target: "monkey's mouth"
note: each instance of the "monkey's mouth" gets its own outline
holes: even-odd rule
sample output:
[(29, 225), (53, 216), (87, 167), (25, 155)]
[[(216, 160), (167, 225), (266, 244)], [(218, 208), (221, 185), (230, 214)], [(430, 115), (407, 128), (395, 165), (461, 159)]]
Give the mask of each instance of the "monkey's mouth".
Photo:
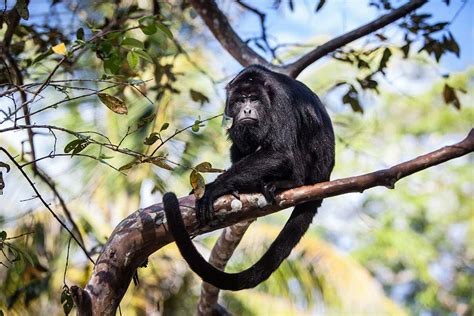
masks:
[(237, 122), (245, 124), (251, 124), (256, 123), (259, 121), (256, 118), (246, 117), (239, 119), (239, 121)]

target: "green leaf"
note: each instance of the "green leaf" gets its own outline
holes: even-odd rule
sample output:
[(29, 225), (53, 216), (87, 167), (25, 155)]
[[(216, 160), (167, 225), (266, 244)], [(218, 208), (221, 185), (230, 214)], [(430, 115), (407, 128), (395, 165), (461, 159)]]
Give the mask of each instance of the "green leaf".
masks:
[(64, 286), (62, 291), (60, 301), (61, 299), (61, 303), (63, 306), (63, 310), (66, 316), (67, 315), (71, 312), (71, 311), (74, 305), (73, 299), (69, 289), (67, 286)]
[(121, 67), (122, 59), (120, 55), (118, 53), (114, 52), (108, 59), (104, 60), (104, 70), (107, 72), (111, 74), (115, 74), (119, 71)]
[(76, 38), (79, 40), (84, 40), (84, 30), (82, 27), (78, 29), (76, 33)]
[(198, 120), (196, 120), (194, 124), (191, 128), (193, 132), (198, 132), (200, 129), (200, 121)]
[(143, 49), (144, 49), (144, 43), (134, 38), (126, 37), (122, 42), (121, 44), (124, 46), (129, 46), (138, 48)]
[(75, 149), (78, 145), (86, 141), (87, 140), (81, 139), (76, 139), (70, 142), (65, 146), (64, 151), (66, 153), (68, 153)]
[(108, 156), (104, 154), (100, 154), (98, 158), (98, 159), (102, 160), (106, 160), (114, 158), (113, 156)]
[(83, 140), (85, 141), (81, 143), (76, 146), (72, 152), (72, 156), (73, 156), (77, 154), (86, 148), (90, 143), (87, 140)]
[(144, 143), (144, 144), (148, 145), (152, 145), (160, 138), (158, 133), (154, 132), (152, 133), (151, 133), (149, 137), (145, 138)]
[(127, 61), (131, 69), (134, 70), (138, 64), (139, 60), (139, 56), (132, 50), (127, 53)]
[(141, 128), (145, 126), (154, 120), (156, 115), (153, 113), (151, 114), (143, 117), (138, 120), (137, 124), (137, 128)]
[(205, 181), (202, 175), (198, 172), (194, 170), (193, 170), (190, 175), (190, 183), (192, 187), (193, 191), (193, 193), (197, 199), (199, 199), (204, 195), (205, 189)]
[(153, 60), (151, 56), (149, 54), (142, 50), (138, 49), (134, 50), (134, 52), (142, 58), (150, 62), (153, 62)]
[(99, 93), (97, 94), (102, 103), (104, 104), (111, 110), (115, 113), (122, 115), (123, 114), (128, 114), (128, 110), (125, 104), (125, 102), (118, 98), (114, 96), (110, 95), (106, 93)]
[(156, 18), (152, 16), (148, 16), (141, 18), (138, 20), (140, 29), (141, 29), (144, 34), (148, 35), (152, 35), (158, 31), (156, 23), (155, 25), (156, 19)]
[(31, 64), (32, 65), (33, 65), (38, 62), (42, 60), (48, 56), (52, 54), (52, 50), (51, 48), (49, 49), (45, 52), (44, 53), (40, 53), (39, 55), (34, 58)]
[(122, 166), (117, 170), (122, 171), (127, 170), (131, 168), (139, 163), (139, 161), (135, 160)]
[(169, 127), (169, 123), (165, 122), (162, 126), (161, 125), (160, 132), (165, 130)]
[(165, 34), (168, 38), (173, 39), (173, 35), (171, 31), (170, 31), (168, 27), (159, 21), (156, 21), (155, 24), (161, 32)]

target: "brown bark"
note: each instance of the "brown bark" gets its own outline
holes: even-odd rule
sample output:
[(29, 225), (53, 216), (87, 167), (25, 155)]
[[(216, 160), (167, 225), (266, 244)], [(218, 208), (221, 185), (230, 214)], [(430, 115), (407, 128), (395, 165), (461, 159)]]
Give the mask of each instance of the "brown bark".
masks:
[[(393, 188), (395, 183), (402, 178), (430, 167), (467, 154), (474, 151), (474, 129), (472, 129), (466, 138), (460, 142), (440, 149), (387, 169), (377, 171), (360, 176), (352, 177), (296, 188), (282, 192), (277, 197), (275, 205), (267, 205), (265, 200), (261, 194), (248, 194), (240, 196), (240, 202), (230, 195), (219, 198), (214, 205), (216, 210), (214, 219), (207, 227), (196, 228), (196, 221), (194, 209), (195, 201), (193, 196), (184, 197), (179, 200), (184, 221), (190, 234), (195, 236), (240, 222), (245, 221), (270, 214), (306, 201), (325, 198), (351, 192), (362, 192), (370, 187), (381, 186)], [(78, 315), (114, 315), (119, 303), (123, 296), (130, 282), (135, 271), (147, 257), (165, 245), (174, 240), (166, 228), (166, 223), (161, 204), (154, 204), (131, 214), (118, 225), (113, 232), (98, 259), (89, 282), (84, 289), (77, 287), (72, 287), (73, 296), (77, 307)]]
[[(225, 228), (212, 249), (209, 259), (209, 263), (221, 270), (224, 270), (227, 263), (233, 254), (234, 251), (242, 239), (245, 233), (253, 220), (239, 223)], [(203, 282), (201, 288), (201, 294), (197, 309), (197, 316), (214, 315), (213, 310), (218, 309), (217, 302), (220, 289), (219, 289), (208, 283)]]

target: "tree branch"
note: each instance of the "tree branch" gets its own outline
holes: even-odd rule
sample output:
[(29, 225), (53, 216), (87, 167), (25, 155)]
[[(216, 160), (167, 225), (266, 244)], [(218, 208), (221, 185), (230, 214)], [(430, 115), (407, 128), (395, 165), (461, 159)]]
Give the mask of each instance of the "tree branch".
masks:
[[(253, 220), (238, 223), (234, 225), (225, 228), (217, 241), (213, 247), (208, 261), (215, 267), (221, 270), (224, 270), (228, 261), (232, 256), (234, 251), (242, 239), (245, 233)], [(202, 282), (200, 299), (197, 308), (197, 316), (215, 315), (221, 313), (223, 307), (219, 306), (217, 302), (220, 289), (206, 282)]]
[(428, 2), (428, 0), (413, 0), (408, 3), (392, 11), (369, 23), (351, 31), (333, 39), (320, 46), (317, 47), (294, 62), (285, 66), (284, 65), (285, 73), (294, 78), (298, 76), (304, 69), (319, 59), (339, 48), (353, 41), (363, 37), (388, 25), (412, 12)]
[(229, 23), (226, 16), (220, 10), (214, 0), (190, 0), (189, 2), (201, 17), (209, 29), (221, 44), (241, 65), (246, 66), (253, 64), (260, 64), (277, 71), (281, 67), (274, 66), (258, 54), (246, 44), (242, 40), (233, 29)]
[[(195, 236), (240, 222), (267, 215), (286, 208), (308, 201), (330, 197), (352, 192), (361, 192), (376, 186), (383, 186), (393, 188), (395, 183), (400, 179), (422, 170), (470, 153), (474, 151), (474, 128), (464, 140), (451, 146), (447, 146), (409, 161), (397, 165), (387, 169), (377, 171), (360, 176), (352, 177), (295, 188), (281, 193), (277, 197), (275, 205), (268, 205), (261, 194), (248, 194), (240, 196), (240, 202), (230, 195), (219, 198), (214, 205), (216, 211), (214, 219), (209, 225), (198, 229), (194, 211), (195, 201), (194, 196), (189, 196), (179, 199), (184, 221), (190, 234)], [(71, 288), (79, 315), (115, 315), (115, 311), (129, 284), (135, 271), (148, 256), (167, 244), (173, 242), (173, 237), (167, 230), (165, 217), (161, 204), (155, 204), (130, 214), (115, 228), (97, 261), (90, 279), (84, 290), (76, 286)]]

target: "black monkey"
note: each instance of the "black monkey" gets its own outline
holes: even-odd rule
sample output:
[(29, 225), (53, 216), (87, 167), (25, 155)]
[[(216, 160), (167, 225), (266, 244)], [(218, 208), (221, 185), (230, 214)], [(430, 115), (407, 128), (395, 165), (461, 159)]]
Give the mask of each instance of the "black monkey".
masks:
[[(331, 121), (324, 107), (317, 96), (304, 84), (285, 75), (271, 71), (261, 66), (254, 65), (243, 69), (227, 86), (227, 99), (224, 115), (233, 119), (233, 124), (227, 132), (232, 143), (230, 150), (232, 165), (226, 172), (218, 176), (215, 181), (207, 185), (203, 197), (197, 201), (197, 217), (201, 224), (205, 224), (211, 217), (214, 200), (224, 194), (262, 191), (268, 201), (274, 202), (275, 191), (329, 180), (334, 164), (334, 135)], [(283, 229), (264, 255), (251, 267), (239, 273), (227, 273), (217, 269), (210, 264), (197, 252), (184, 226), (176, 196), (172, 192), (164, 195), (163, 201), (169, 228), (181, 253), (192, 269), (206, 282), (225, 290), (239, 290), (254, 287), (269, 277), (289, 254), (307, 230), (322, 201), (312, 201), (296, 206)]]

